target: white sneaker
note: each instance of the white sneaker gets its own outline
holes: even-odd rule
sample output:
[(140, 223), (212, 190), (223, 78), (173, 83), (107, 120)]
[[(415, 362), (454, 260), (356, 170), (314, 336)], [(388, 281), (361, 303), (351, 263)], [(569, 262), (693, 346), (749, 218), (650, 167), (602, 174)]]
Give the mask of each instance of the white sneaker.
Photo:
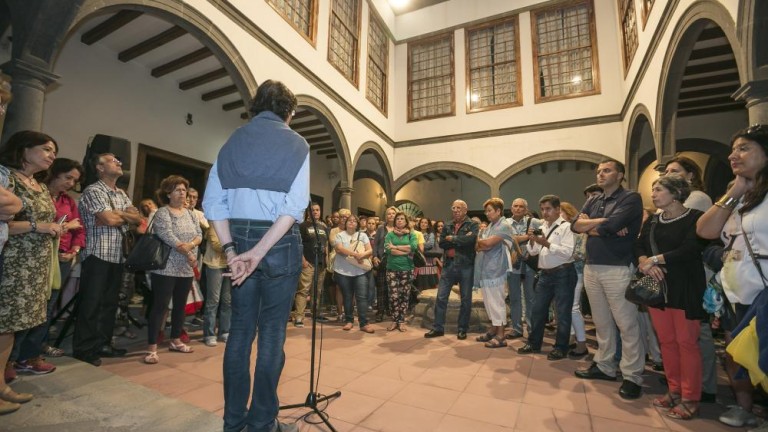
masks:
[(204, 340), (205, 345), (209, 347), (214, 347), (218, 344), (215, 336), (208, 336), (210, 337), (205, 337)]
[(757, 417), (753, 414), (745, 410), (741, 407), (737, 405), (731, 405), (729, 410), (724, 413), (719, 417), (719, 421), (733, 427), (739, 427), (748, 426), (752, 427), (757, 426)]

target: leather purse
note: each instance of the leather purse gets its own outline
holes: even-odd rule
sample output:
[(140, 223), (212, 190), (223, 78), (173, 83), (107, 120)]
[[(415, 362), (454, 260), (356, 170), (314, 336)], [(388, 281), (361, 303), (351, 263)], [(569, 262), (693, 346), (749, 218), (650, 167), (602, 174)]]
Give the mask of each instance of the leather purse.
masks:
[[(666, 280), (657, 281), (652, 277), (643, 273), (638, 271), (631, 279), (629, 284), (625, 292), (625, 298), (629, 301), (635, 304), (645, 306), (656, 306), (665, 304), (667, 301), (667, 295), (668, 289)], [(652, 224), (649, 235), (651, 250), (654, 256), (658, 254), (658, 250), (654, 236), (655, 228), (659, 216), (654, 216), (650, 223)]]
[(171, 251), (171, 247), (162, 241), (156, 234), (152, 233), (153, 218), (149, 225), (145, 234), (139, 238), (134, 247), (126, 259), (124, 265), (129, 272), (161, 270), (165, 268)]
[[(359, 261), (355, 258), (351, 256), (346, 256), (345, 258), (348, 263), (354, 266), (362, 269), (366, 271), (370, 271), (373, 267), (371, 260), (368, 258), (366, 258), (361, 261)], [(360, 232), (358, 232), (357, 240), (356, 240), (350, 245), (353, 251), (356, 251), (358, 247), (362, 244), (359, 239), (360, 239)]]

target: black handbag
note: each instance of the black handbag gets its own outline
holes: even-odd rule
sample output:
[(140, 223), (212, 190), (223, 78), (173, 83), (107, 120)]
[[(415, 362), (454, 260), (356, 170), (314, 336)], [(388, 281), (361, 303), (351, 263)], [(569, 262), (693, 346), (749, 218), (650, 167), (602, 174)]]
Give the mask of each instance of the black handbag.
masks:
[(165, 268), (171, 251), (171, 247), (162, 241), (156, 234), (151, 232), (154, 218), (149, 225), (145, 234), (139, 238), (134, 247), (126, 259), (124, 265), (126, 270), (131, 272), (157, 270), (161, 270)]
[[(654, 306), (666, 304), (668, 288), (665, 280), (657, 281), (652, 277), (639, 271), (634, 274), (625, 292), (625, 298), (632, 303), (643, 306)], [(654, 234), (658, 216), (654, 216), (650, 223), (652, 224), (649, 233), (651, 249), (654, 256), (658, 254), (657, 246), (655, 241)]]

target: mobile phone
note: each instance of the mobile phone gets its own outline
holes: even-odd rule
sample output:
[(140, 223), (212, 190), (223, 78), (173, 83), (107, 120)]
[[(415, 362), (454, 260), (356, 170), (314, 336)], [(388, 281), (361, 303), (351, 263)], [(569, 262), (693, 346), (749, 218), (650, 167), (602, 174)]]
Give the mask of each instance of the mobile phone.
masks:
[(65, 214), (58, 220), (58, 224), (60, 224), (60, 225), (65, 223), (69, 215)]

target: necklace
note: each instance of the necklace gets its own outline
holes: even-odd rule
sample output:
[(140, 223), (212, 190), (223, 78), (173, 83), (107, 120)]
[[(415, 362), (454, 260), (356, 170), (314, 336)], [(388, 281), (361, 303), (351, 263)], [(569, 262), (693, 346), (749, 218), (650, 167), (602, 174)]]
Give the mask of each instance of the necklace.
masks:
[(659, 219), (660, 222), (665, 224), (674, 222), (683, 218), (689, 214), (690, 213), (690, 209), (685, 209), (681, 214), (675, 217), (669, 218), (665, 218), (665, 212), (662, 212)]
[(17, 174), (21, 175), (26, 182), (32, 186), (35, 187), (38, 185), (37, 181), (32, 176), (28, 176), (28, 175), (19, 170), (14, 170)]

